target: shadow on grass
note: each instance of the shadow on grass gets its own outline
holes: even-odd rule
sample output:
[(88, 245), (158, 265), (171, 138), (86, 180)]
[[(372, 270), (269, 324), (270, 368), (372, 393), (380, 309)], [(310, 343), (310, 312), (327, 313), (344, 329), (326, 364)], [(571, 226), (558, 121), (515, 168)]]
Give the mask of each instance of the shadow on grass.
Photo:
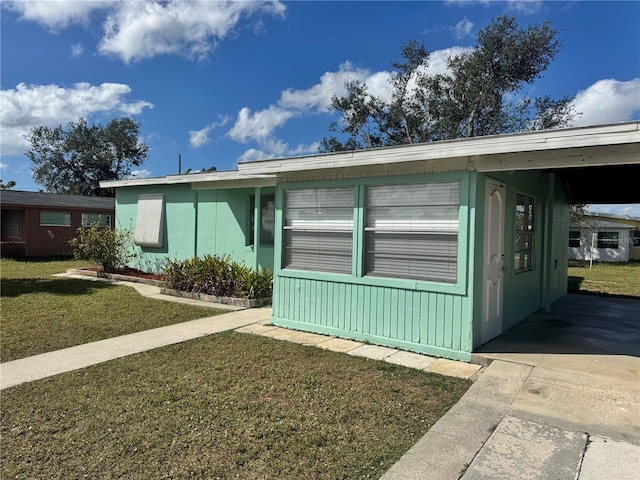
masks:
[(113, 287), (110, 284), (94, 282), (78, 279), (3, 279), (0, 286), (0, 297), (7, 298), (16, 297), (27, 294), (38, 293), (44, 293), (56, 295), (65, 295), (67, 296), (88, 294), (100, 290)]

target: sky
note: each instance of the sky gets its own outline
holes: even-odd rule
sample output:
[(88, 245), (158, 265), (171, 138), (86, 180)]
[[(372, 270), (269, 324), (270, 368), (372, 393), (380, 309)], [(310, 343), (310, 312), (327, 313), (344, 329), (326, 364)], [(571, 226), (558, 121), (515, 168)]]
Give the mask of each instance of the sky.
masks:
[[(383, 97), (388, 90), (388, 79), (402, 46), (412, 39), (422, 43), (431, 53), (429, 70), (446, 73), (446, 58), (474, 46), (477, 33), (501, 13), (515, 17), (522, 27), (550, 20), (564, 48), (540, 79), (520, 92), (524, 96), (574, 97), (574, 107), (582, 115), (574, 120), (574, 127), (640, 119), (640, 2), (590, 1), (357, 1), (351, 2), (211, 1), (193, 2), (161, 1), (1, 1), (0, 8), (0, 179), (16, 182), (15, 190), (39, 191), (42, 187), (33, 182), (24, 136), (36, 126), (54, 127), (83, 119), (106, 126), (107, 122), (128, 115), (140, 123), (140, 139), (151, 148), (146, 163), (133, 173), (140, 179), (178, 173), (178, 155), (182, 156), (182, 171), (215, 167), (219, 170), (236, 169), (238, 162), (318, 153), (319, 142), (329, 134), (328, 124), (337, 118), (327, 108), (333, 95), (341, 95), (346, 80), (366, 81), (372, 93)], [(590, 210), (640, 216), (640, 204), (621, 206), (590, 206)]]

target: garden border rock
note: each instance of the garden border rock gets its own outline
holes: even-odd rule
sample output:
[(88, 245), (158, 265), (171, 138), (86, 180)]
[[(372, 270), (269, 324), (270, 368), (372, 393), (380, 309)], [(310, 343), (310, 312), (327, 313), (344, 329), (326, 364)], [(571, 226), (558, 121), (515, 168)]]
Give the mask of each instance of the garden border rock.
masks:
[(271, 304), (272, 300), (271, 298), (252, 299), (246, 299), (234, 297), (222, 297), (196, 292), (190, 292), (161, 287), (161, 293), (183, 298), (187, 298), (214, 303), (218, 303), (249, 308), (256, 308), (266, 306)]
[(272, 298), (248, 299), (233, 297), (221, 297), (195, 292), (190, 292), (172, 289), (164, 287), (164, 281), (104, 272), (87, 269), (68, 269), (67, 273), (87, 276), (99, 278), (107, 278), (112, 280), (116, 280), (139, 283), (160, 287), (160, 293), (163, 294), (181, 298), (188, 298), (213, 303), (217, 303), (248, 308), (256, 308), (271, 305)]

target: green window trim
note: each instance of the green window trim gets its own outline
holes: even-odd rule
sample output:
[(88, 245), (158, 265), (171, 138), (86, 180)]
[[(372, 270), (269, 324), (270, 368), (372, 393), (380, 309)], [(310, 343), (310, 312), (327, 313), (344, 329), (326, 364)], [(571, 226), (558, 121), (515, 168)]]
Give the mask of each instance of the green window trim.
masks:
[[(260, 218), (261, 222), (260, 229), (260, 247), (273, 247), (275, 235), (275, 194), (260, 194), (260, 207), (261, 211)], [(255, 199), (255, 195), (250, 195), (248, 220), (246, 241), (245, 246), (254, 246)]]
[[(283, 244), (285, 197), (287, 191), (314, 188), (325, 188), (348, 187), (354, 189), (353, 228), (352, 272), (342, 273), (324, 272), (296, 269), (285, 266), (282, 249), (275, 250), (275, 275), (281, 277), (331, 281), (338, 283), (379, 286), (408, 290), (425, 291), (461, 295), (468, 295), (468, 282), (467, 273), (469, 266), (473, 261), (473, 253), (469, 249), (469, 212), (469, 198), (475, 198), (475, 189), (468, 172), (450, 172), (446, 173), (377, 177), (353, 179), (300, 181), (280, 184), (277, 191), (276, 235), (279, 244)], [(459, 198), (457, 214), (458, 222), (455, 283), (449, 283), (436, 280), (419, 280), (403, 278), (379, 277), (365, 274), (365, 200), (367, 187), (378, 185), (403, 185), (443, 183), (443, 182), (456, 182), (459, 186)]]

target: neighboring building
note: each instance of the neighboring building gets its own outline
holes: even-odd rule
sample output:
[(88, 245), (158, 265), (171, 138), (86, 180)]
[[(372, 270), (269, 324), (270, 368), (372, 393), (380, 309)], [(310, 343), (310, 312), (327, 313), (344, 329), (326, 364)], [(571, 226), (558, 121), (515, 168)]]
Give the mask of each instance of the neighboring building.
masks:
[(640, 219), (624, 215), (588, 213), (579, 224), (570, 226), (569, 237), (569, 258), (575, 260), (589, 260), (609, 262), (626, 262), (630, 260), (640, 260)]
[(472, 351), (535, 311), (545, 309), (567, 292), (568, 203), (594, 203), (582, 195), (596, 192), (620, 203), (639, 192), (602, 187), (603, 171), (626, 179), (640, 170), (640, 121), (624, 124), (501, 135), (305, 157), (241, 163), (237, 171), (168, 176), (163, 178), (104, 182), (100, 185), (116, 189), (116, 228), (133, 229), (146, 268), (160, 265), (166, 258), (182, 259), (209, 254), (228, 255), (247, 264), (274, 269), (273, 324), (384, 345), (455, 359), (470, 360)]
[[(570, 225), (569, 232), (568, 249), (569, 259), (578, 260), (609, 262), (628, 262), (632, 257), (632, 253), (638, 258), (640, 254), (640, 232), (631, 218), (628, 224), (621, 221), (610, 221), (614, 216), (601, 217), (595, 214), (587, 214), (579, 223)], [(640, 226), (640, 219), (635, 221)]]
[(78, 227), (91, 225), (92, 223), (99, 222), (106, 227), (113, 227), (113, 219), (115, 211), (115, 198), (81, 196), (11, 190), (0, 190), (1, 222), (0, 233), (1, 237), (0, 254), (4, 257), (28, 257), (72, 255), (68, 241), (76, 236)]

